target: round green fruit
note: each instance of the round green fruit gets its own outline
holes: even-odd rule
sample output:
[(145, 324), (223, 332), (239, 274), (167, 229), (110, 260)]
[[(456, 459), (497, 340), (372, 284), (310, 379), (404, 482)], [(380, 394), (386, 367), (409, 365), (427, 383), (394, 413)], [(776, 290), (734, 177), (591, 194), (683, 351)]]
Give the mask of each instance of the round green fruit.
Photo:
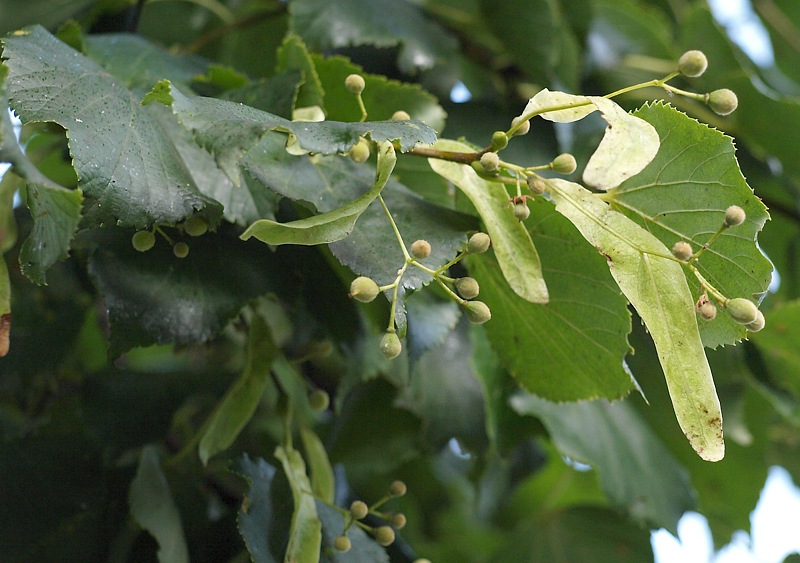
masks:
[(513, 212), (514, 216), (520, 221), (526, 220), (530, 215), (530, 210), (526, 203), (523, 202), (514, 204)]
[(724, 225), (727, 227), (732, 227), (737, 226), (743, 223), (746, 218), (746, 214), (744, 210), (740, 207), (736, 205), (732, 205), (726, 209), (724, 221)]
[(719, 115), (725, 116), (735, 111), (738, 106), (738, 99), (735, 93), (728, 89), (719, 89), (709, 93), (706, 98), (706, 102), (712, 110)]
[(365, 303), (373, 301), (380, 292), (380, 288), (376, 282), (370, 278), (363, 276), (359, 276), (352, 281), (350, 289), (350, 297), (360, 302)]
[(208, 222), (201, 216), (194, 215), (187, 219), (183, 224), (184, 232), (193, 237), (200, 237), (208, 231)]
[(496, 152), (505, 148), (508, 144), (508, 138), (505, 132), (501, 131), (495, 131), (492, 136), (491, 149), (492, 152)]
[(479, 295), (479, 284), (473, 277), (464, 277), (458, 279), (454, 282), (454, 286), (461, 297), (465, 299), (473, 299)]
[(357, 163), (362, 163), (366, 161), (370, 155), (370, 150), (369, 143), (362, 138), (354, 145), (349, 150), (348, 154), (353, 161)]
[(181, 258), (186, 258), (189, 253), (189, 247), (187, 243), (181, 241), (176, 243), (173, 247), (173, 252), (176, 257)]
[(468, 301), (463, 306), (468, 320), (476, 324), (481, 324), (491, 320), (491, 312), (488, 306), (484, 303), (480, 301)]
[(389, 526), (383, 526), (376, 528), (374, 533), (376, 541), (382, 546), (386, 547), (392, 544), (395, 540), (395, 533), (393, 529)]
[(742, 298), (735, 298), (733, 299), (729, 299), (725, 304), (725, 306), (731, 316), (737, 323), (746, 325), (755, 321), (758, 317), (759, 312), (757, 306), (750, 300)]
[(577, 168), (577, 162), (573, 155), (566, 153), (562, 153), (555, 158), (552, 163), (552, 169), (559, 174), (572, 174)]
[(155, 235), (150, 231), (137, 231), (132, 237), (131, 241), (134, 249), (140, 252), (145, 252), (153, 248), (155, 241)]
[(678, 260), (685, 261), (689, 260), (693, 254), (692, 248), (690, 244), (684, 241), (677, 241), (672, 248), (672, 253)]
[(380, 345), (381, 352), (388, 359), (394, 359), (402, 352), (402, 345), (399, 338), (395, 332), (386, 332), (381, 340)]
[(417, 240), (411, 245), (410, 249), (413, 256), (418, 259), (424, 259), (430, 256), (431, 252), (431, 245), (427, 241), (423, 240)]
[(369, 511), (367, 504), (360, 500), (356, 500), (351, 503), (350, 508), (350, 513), (356, 520), (360, 520), (366, 517)]
[(364, 78), (360, 75), (356, 74), (351, 74), (346, 77), (345, 81), (345, 85), (348, 90), (352, 93), (357, 95), (362, 93), (365, 88), (365, 82)]
[(688, 77), (699, 77), (704, 73), (708, 66), (708, 61), (706, 56), (702, 51), (696, 50), (691, 50), (684, 53), (680, 58), (678, 62), (678, 69), (680, 73)]
[(499, 169), (500, 159), (496, 152), (487, 152), (482, 155), (480, 159), (480, 163), (483, 168), (486, 172), (495, 172)]
[(351, 541), (348, 536), (344, 535), (336, 537), (333, 542), (333, 546), (336, 551), (342, 553), (348, 552), (351, 549), (352, 545)]
[(330, 403), (330, 398), (328, 393), (322, 389), (314, 389), (309, 395), (309, 404), (312, 410), (319, 412), (326, 411)]
[(488, 234), (481, 232), (479, 232), (474, 234), (469, 238), (467, 246), (467, 253), (472, 254), (478, 254), (486, 252), (490, 246), (491, 240)]

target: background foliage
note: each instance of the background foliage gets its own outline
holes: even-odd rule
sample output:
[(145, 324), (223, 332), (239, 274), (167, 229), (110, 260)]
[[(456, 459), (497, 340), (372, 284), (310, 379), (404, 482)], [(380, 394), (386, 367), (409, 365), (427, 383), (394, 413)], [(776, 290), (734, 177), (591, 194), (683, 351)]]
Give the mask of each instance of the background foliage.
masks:
[[(650, 560), (649, 529), (674, 527), (684, 510), (705, 513), (720, 544), (747, 523), (770, 464), (784, 465), (798, 481), (800, 375), (798, 262), (800, 151), (800, 9), (790, 0), (756, 3), (775, 49), (775, 65), (757, 66), (716, 26), (705, 2), (684, 0), (405, 0), (168, 2), (2, 0), (3, 94), (24, 123), (19, 146), (9, 117), (2, 117), (0, 158), (16, 165), (0, 182), (0, 247), (5, 253), (13, 315), (10, 351), (0, 362), (0, 544), (4, 561), (274, 561), (282, 559), (340, 561), (636, 561)], [(651, 89), (635, 91), (616, 100), (652, 124), (662, 137), (661, 151), (650, 166), (614, 191), (613, 205), (666, 244), (714, 230), (718, 215), (684, 217), (699, 200), (713, 212), (735, 202), (749, 212), (740, 239), (724, 236), (702, 271), (734, 297), (764, 292), (770, 268), (751, 242), (767, 217), (747, 183), (771, 210), (758, 244), (780, 275), (762, 306), (768, 326), (734, 347), (745, 332), (725, 322), (701, 330), (725, 417), (726, 458), (711, 465), (695, 455), (677, 425), (654, 344), (610, 276), (605, 260), (547, 200), (534, 201), (525, 227), (539, 253), (551, 303), (543, 307), (515, 296), (490, 252), (457, 265), (478, 279), (494, 319), (480, 327), (465, 322), (457, 305), (441, 298), (427, 273), (410, 270), (395, 319), (407, 328), (404, 354), (389, 363), (377, 348), (390, 311), (386, 299), (360, 305), (346, 296), (355, 271), (388, 285), (403, 258), (381, 208), (371, 201), (354, 226), (340, 207), (381, 189), (407, 243), (421, 237), (432, 243), (431, 265), (448, 262), (480, 223), (476, 206), (422, 158), (400, 155), (385, 188), (376, 180), (374, 163), (360, 165), (340, 156), (368, 130), (374, 139), (401, 139), (402, 149), (443, 136), (484, 146), (543, 88), (596, 96), (668, 73), (686, 49), (703, 49), (711, 64), (704, 76), (679, 85), (702, 92), (728, 86), (739, 96), (739, 110), (725, 119), (696, 102)], [(601, 139), (606, 122), (592, 115), (573, 124), (533, 121), (530, 135), (513, 139), (502, 158), (529, 167), (569, 150), (583, 167)], [(337, 555), (330, 546), (343, 527), (343, 517), (323, 501), (346, 507), (355, 497), (376, 502), (395, 478), (405, 480), (410, 492), (386, 506), (409, 520), (385, 551), (360, 529), (351, 530), (352, 551)], [(239, 236), (257, 219), (287, 221), (330, 212), (332, 224), (302, 237), (348, 231), (349, 236), (328, 245), (271, 247)], [(132, 233), (153, 223), (179, 226), (191, 214), (203, 217), (212, 230), (199, 238), (165, 226), (167, 236), (190, 244), (189, 258), (177, 259), (163, 238), (146, 254), (130, 247)], [(343, 126), (290, 122), (295, 107), (321, 106), (329, 121), (358, 121), (360, 110), (342, 80), (352, 72), (364, 72), (370, 124)], [(681, 183), (667, 194), (642, 198), (637, 189), (655, 181)], [(697, 120), (670, 138), (678, 113), (653, 99), (663, 99)], [(307, 396), (313, 388), (330, 393), (331, 408), (314, 412)], [(291, 131), (313, 156), (286, 153), (286, 131)], [(469, 91), (469, 100), (456, 104), (450, 95), (456, 85)], [(396, 110), (408, 111), (415, 122), (386, 122)], [(735, 166), (732, 142), (703, 123), (734, 137), (741, 174)], [(668, 168), (679, 155), (682, 169)]]

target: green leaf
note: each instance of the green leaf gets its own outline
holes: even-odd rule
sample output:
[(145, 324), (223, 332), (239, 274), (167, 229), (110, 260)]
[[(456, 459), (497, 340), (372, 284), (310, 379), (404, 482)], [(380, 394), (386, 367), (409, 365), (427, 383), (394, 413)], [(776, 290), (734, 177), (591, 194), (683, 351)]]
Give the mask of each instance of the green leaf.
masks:
[(38, 25), (5, 39), (3, 55), (9, 68), (8, 91), (12, 106), (24, 122), (55, 122), (67, 129), (73, 161), (86, 201), (86, 220), (89, 224), (114, 223), (143, 227), (153, 223), (174, 224), (201, 210), (212, 224), (216, 223), (223, 209), (217, 203), (198, 192), (185, 165), (164, 131), (163, 116), (156, 116), (138, 103), (138, 98), (100, 66), (59, 41)]
[(555, 404), (534, 396), (519, 394), (511, 398), (511, 405), (519, 414), (534, 415), (543, 422), (559, 450), (571, 459), (592, 465), (599, 473), (604, 491), (615, 504), (627, 508), (633, 518), (654, 527), (663, 527), (675, 531), (678, 521), (685, 511), (694, 507), (693, 495), (687, 471), (677, 462), (631, 406), (625, 402), (610, 403), (602, 400), (568, 404)]
[(277, 52), (277, 59), (276, 72), (283, 73), (290, 71), (299, 71), (303, 79), (298, 91), (294, 106), (300, 108), (315, 106), (324, 107), (324, 99), (325, 93), (317, 73), (311, 56), (299, 36), (290, 33), (284, 40)]
[(343, 47), (369, 44), (381, 47), (400, 45), (399, 66), (405, 74), (412, 74), (419, 70), (428, 69), (441, 62), (449, 61), (457, 52), (457, 42), (442, 28), (424, 16), (420, 9), (407, 2), (394, 2), (390, 0), (372, 0), (368, 3), (357, 0), (342, 0), (335, 2), (324, 0), (297, 0), (290, 5), (290, 26), (293, 32), (301, 36), (310, 49), (323, 52)]
[[(18, 145), (8, 112), (4, 112), (0, 120), (0, 160), (12, 163), (14, 172), (27, 181), (25, 192), (27, 205), (34, 220), (34, 226), (29, 236), (25, 241), (20, 252), (20, 263), (23, 273), (36, 283), (46, 284), (46, 271), (57, 262), (67, 257), (71, 243), (81, 218), (82, 192), (78, 190), (68, 190), (50, 180), (34, 166)], [(3, 87), (4, 76), (0, 76), (0, 105), (6, 105), (7, 101)]]
[(784, 390), (789, 392), (795, 399), (800, 400), (800, 337), (795, 329), (800, 321), (800, 301), (794, 301), (784, 303), (768, 311), (766, 315), (767, 322), (765, 328), (757, 333), (751, 334), (750, 340), (755, 343), (761, 353), (761, 357), (767, 366), (770, 378), (774, 383)]
[(472, 348), (469, 338), (469, 323), (464, 319), (456, 330), (451, 331), (440, 346), (423, 355), (413, 369), (409, 386), (402, 390), (394, 404), (415, 413), (423, 422), (423, 431), (429, 443), (437, 450), (445, 446), (450, 439), (457, 438), (464, 446), (477, 452), (485, 447), (488, 440), (486, 435), (483, 390), (472, 366)]
[(274, 245), (289, 244), (314, 245), (335, 242), (348, 236), (352, 231), (358, 218), (379, 194), (386, 184), (396, 163), (395, 149), (391, 143), (386, 142), (379, 145), (376, 179), (372, 188), (357, 199), (343, 206), (328, 212), (283, 224), (265, 219), (258, 221), (249, 227), (240, 237), (244, 240), (254, 237), (265, 243)]
[(570, 220), (587, 240), (606, 256), (612, 276), (634, 306), (652, 335), (666, 379), (676, 416), (681, 427), (693, 448), (704, 460), (717, 461), (724, 457), (721, 412), (713, 380), (700, 337), (692, 296), (681, 265), (673, 259), (669, 251), (658, 239), (623, 215), (613, 210), (596, 196), (581, 186), (564, 180), (548, 180), (551, 195), (556, 204), (556, 209)]
[(296, 561), (300, 563), (306, 562), (311, 563), (319, 560), (321, 539), (321, 522), (318, 516), (314, 498), (310, 492), (312, 488), (307, 475), (304, 461), (300, 453), (290, 447), (277, 446), (275, 456), (281, 463), (289, 483), (294, 501), (294, 510), (288, 544), (284, 561)]
[(10, 299), (11, 290), (8, 269), (4, 258), (0, 256), (0, 357), (4, 356), (8, 353), (9, 347), (9, 337), (11, 325), (11, 304)]
[[(543, 278), (539, 256), (524, 225), (515, 218), (509, 208), (509, 197), (503, 185), (481, 179), (470, 166), (437, 159), (428, 159), (433, 170), (453, 183), (464, 192), (478, 211), (491, 239), (494, 252), (504, 276), (513, 290), (521, 297), (533, 303), (547, 303), (549, 299), (547, 287)], [(455, 141), (441, 140), (435, 145), (437, 149), (462, 152), (473, 152), (468, 146)]]
[[(570, 90), (578, 89), (579, 67), (577, 53), (577, 41), (556, 0), (506, 0), (502, 2), (496, 2), (492, 0), (483, 0), (479, 3), (486, 22), (513, 58), (515, 64), (523, 71), (530, 82), (537, 83), (557, 83)], [(531, 40), (530, 29), (537, 29), (537, 40)]]
[(552, 401), (569, 401), (598, 398), (616, 399), (626, 395), (635, 384), (623, 365), (629, 349), (627, 337), (632, 327), (626, 299), (610, 275), (604, 260), (581, 236), (569, 221), (555, 211), (552, 204), (541, 198), (529, 204), (531, 215), (526, 224), (542, 257), (543, 273), (551, 292), (550, 301), (546, 306), (529, 303), (511, 291), (491, 257), (484, 255), (470, 257), (468, 264), (471, 275), (480, 281), (482, 299), (492, 310), (492, 320), (483, 327), (503, 365), (523, 387), (532, 393)]
[(358, 121), (362, 115), (355, 96), (344, 85), (345, 78), (351, 74), (359, 74), (365, 79), (365, 87), (361, 97), (372, 121), (389, 120), (397, 110), (406, 111), (413, 119), (421, 121), (437, 131), (444, 129), (446, 114), (433, 95), (423, 90), (419, 85), (403, 83), (378, 75), (365, 73), (361, 67), (340, 56), (326, 57), (312, 55), (316, 70), (325, 90), (324, 106), (327, 119), (347, 122)]
[(244, 453), (234, 466), (233, 471), (243, 476), (248, 482), (250, 486), (249, 490), (245, 495), (237, 517), (239, 531), (254, 563), (277, 563), (278, 559), (273, 556), (270, 549), (270, 533), (275, 517), (272, 501), (272, 485), (277, 469), (259, 457), (254, 462)]
[(177, 84), (188, 86), (198, 76), (210, 71), (208, 62), (198, 57), (177, 55), (149, 41), (140, 35), (125, 33), (110, 33), (101, 35), (88, 35), (84, 42), (86, 55), (101, 66), (129, 89), (147, 89), (160, 80), (167, 79)]
[(171, 246), (162, 240), (157, 240), (155, 247), (146, 253), (135, 252), (130, 242), (131, 232), (123, 232), (90, 254), (88, 269), (105, 301), (111, 322), (110, 352), (113, 357), (133, 347), (159, 343), (183, 344), (208, 341), (220, 332), (230, 319), (253, 297), (284, 287), (292, 287), (291, 274), (281, 268), (279, 259), (273, 253), (265, 253), (260, 245), (247, 245), (240, 242), (233, 229), (226, 229), (216, 236), (205, 236), (189, 240), (190, 255), (181, 260), (174, 256)]
[(516, 528), (507, 539), (506, 548), (499, 551), (493, 561), (497, 563), (513, 561), (517, 563), (563, 562), (590, 561), (594, 563), (637, 563), (654, 559), (648, 531), (634, 525), (614, 511), (599, 507), (587, 506), (578, 506), (551, 514), (541, 519), (528, 519)]
[(184, 126), (193, 131), (199, 144), (214, 154), (220, 167), (236, 182), (238, 177), (237, 167), (244, 154), (256, 144), (266, 132), (275, 129), (294, 134), (303, 148), (314, 153), (328, 154), (345, 153), (364, 136), (368, 135), (375, 142), (398, 141), (402, 152), (408, 150), (418, 143), (431, 144), (437, 139), (435, 133), (430, 127), (417, 121), (393, 121), (345, 123), (332, 121), (314, 122), (293, 122), (272, 114), (239, 104), (223, 100), (184, 95), (167, 81), (162, 81), (144, 98), (143, 103), (157, 101), (170, 105)]
[(457, 303), (449, 299), (443, 300), (434, 296), (432, 292), (415, 292), (405, 303), (408, 322), (407, 341), (408, 345), (409, 363), (413, 365), (426, 352), (440, 346), (455, 327), (461, 315), (461, 310)]
[(310, 429), (304, 426), (300, 428), (300, 433), (304, 449), (309, 465), (311, 473), (311, 489), (316, 497), (325, 502), (330, 503), (334, 503), (335, 485), (335, 479), (333, 469), (328, 458), (326, 450), (324, 445), (318, 436)]
[[(606, 199), (613, 209), (626, 215), (653, 234), (669, 249), (678, 240), (688, 241), (697, 252), (720, 227), (727, 207), (736, 204), (746, 211), (747, 219), (744, 224), (726, 230), (703, 254), (696, 265), (704, 277), (727, 297), (760, 298), (765, 293), (771, 279), (772, 265), (757, 246), (756, 237), (768, 218), (766, 208), (747, 184), (738, 166), (732, 139), (663, 103), (647, 104), (633, 113), (654, 125), (663, 141), (655, 159), (640, 173), (610, 192)], [(700, 329), (704, 344), (711, 347), (735, 343), (745, 335), (745, 329), (721, 311), (714, 321), (701, 323)], [(699, 284), (694, 276), (689, 275), (689, 283), (693, 293), (699, 296)]]
[(161, 563), (180, 563), (189, 561), (189, 556), (180, 516), (174, 501), (167, 481), (161, 468), (157, 447), (150, 445), (142, 449), (139, 465), (135, 476), (130, 486), (129, 499), (131, 515), (138, 524), (152, 535), (159, 545), (158, 558)]
[(267, 384), (271, 383), (270, 369), (277, 350), (272, 340), (268, 327), (260, 315), (255, 314), (253, 318), (249, 333), (247, 366), (241, 376), (230, 388), (218, 405), (211, 417), (199, 444), (199, 456), (203, 464), (207, 465), (208, 459), (231, 446), (238, 435), (255, 413)]

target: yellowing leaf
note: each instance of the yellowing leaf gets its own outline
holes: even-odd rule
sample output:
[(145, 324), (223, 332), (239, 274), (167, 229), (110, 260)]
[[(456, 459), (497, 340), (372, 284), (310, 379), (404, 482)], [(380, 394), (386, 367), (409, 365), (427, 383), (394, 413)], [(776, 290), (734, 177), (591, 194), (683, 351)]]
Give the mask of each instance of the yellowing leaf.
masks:
[(602, 97), (590, 97), (591, 102), (601, 111), (603, 117), (608, 123), (603, 139), (589, 161), (583, 174), (583, 180), (589, 186), (604, 190), (608, 190), (615, 187), (644, 169), (657, 154), (660, 144), (659, 135), (655, 128), (647, 122), (627, 112), (614, 102)]
[[(547, 303), (549, 298), (542, 272), (539, 256), (529, 234), (523, 224), (514, 217), (508, 205), (509, 201), (508, 195), (503, 185), (480, 178), (470, 166), (436, 159), (429, 159), (432, 169), (461, 189), (479, 212), (487, 231), (491, 238), (494, 252), (504, 276), (513, 290), (521, 297), (533, 303)], [(449, 151), (470, 152), (471, 148), (459, 142), (448, 140), (441, 140), (436, 143), (435, 148)]]
[(710, 369), (703, 349), (693, 305), (694, 301), (681, 265), (671, 258), (669, 251), (658, 239), (623, 215), (610, 209), (608, 205), (580, 185), (559, 179), (548, 181), (556, 209), (570, 220), (590, 243), (606, 256), (611, 274), (644, 321), (655, 343), (678, 422), (695, 451), (705, 460), (718, 461), (724, 457), (721, 411)]
[(587, 185), (600, 189), (607, 190), (617, 186), (627, 179), (641, 171), (653, 160), (659, 149), (659, 136), (654, 127), (645, 121), (627, 112), (616, 103), (604, 97), (574, 95), (543, 89), (529, 101), (522, 115), (527, 117), (540, 116), (547, 120), (562, 123), (574, 122), (599, 109), (603, 117), (608, 123), (603, 139), (586, 166), (583, 178)]

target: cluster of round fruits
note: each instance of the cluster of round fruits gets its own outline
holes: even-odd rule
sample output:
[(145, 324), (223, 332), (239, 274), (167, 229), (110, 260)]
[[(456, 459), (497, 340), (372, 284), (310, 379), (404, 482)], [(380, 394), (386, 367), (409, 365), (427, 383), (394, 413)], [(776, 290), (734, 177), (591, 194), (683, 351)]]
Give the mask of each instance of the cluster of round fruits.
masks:
[[(345, 525), (342, 534), (336, 537), (333, 542), (334, 549), (341, 553), (349, 551), (353, 545), (347, 534), (348, 530), (355, 525), (371, 533), (380, 545), (385, 547), (391, 545), (396, 539), (395, 529), (400, 530), (406, 525), (406, 518), (404, 514), (398, 512), (394, 513), (387, 513), (377, 510), (384, 504), (392, 499), (404, 496), (407, 492), (407, 486), (403, 481), (397, 480), (390, 484), (387, 494), (369, 507), (365, 502), (358, 500), (353, 501), (348, 510), (340, 509), (345, 516)], [(375, 527), (367, 525), (362, 521), (369, 515), (384, 519), (389, 524)]]
[[(155, 227), (151, 230), (144, 230), (138, 231), (131, 237), (131, 242), (134, 249), (140, 252), (146, 252), (153, 248), (156, 242), (156, 233), (161, 234), (173, 247), (173, 252), (176, 257), (181, 258), (187, 257), (189, 253), (189, 247), (187, 243), (183, 241), (173, 242), (159, 227)], [(198, 237), (204, 235), (208, 230), (208, 222), (202, 216), (194, 215), (186, 219), (180, 227), (182, 231), (192, 237)]]
[[(745, 326), (750, 332), (757, 332), (765, 327), (765, 318), (763, 314), (753, 302), (744, 298), (727, 298), (712, 287), (700, 281), (704, 288), (704, 292), (696, 302), (695, 309), (698, 315), (707, 322), (717, 318), (717, 306), (708, 296), (709, 292), (717, 304), (726, 310), (734, 321)], [(722, 224), (717, 232), (698, 252), (694, 252), (692, 246), (686, 241), (677, 241), (672, 248), (672, 254), (676, 258), (690, 267), (695, 268), (692, 264), (698, 260), (700, 256), (719, 235), (722, 231), (742, 224), (746, 219), (746, 212), (735, 204), (726, 209)]]
[[(431, 246), (426, 240), (417, 240), (410, 246), (410, 263), (415, 264), (433, 274), (434, 278), (447, 290), (449, 295), (460, 305), (469, 321), (477, 324), (481, 324), (491, 319), (491, 312), (489, 308), (484, 302), (475, 300), (481, 291), (477, 280), (471, 277), (450, 278), (440, 271), (434, 271), (418, 264), (417, 260), (422, 260), (429, 257), (431, 253)], [(398, 282), (382, 287), (369, 277), (359, 276), (352, 281), (349, 294), (353, 299), (365, 303), (373, 301), (381, 292), (394, 288)], [(402, 352), (402, 343), (392, 322), (390, 327), (384, 334), (380, 343), (381, 352), (390, 360), (396, 357)], [(465, 249), (450, 265), (455, 263), (468, 254), (479, 254), (487, 251), (491, 244), (490, 236), (485, 233), (479, 232), (473, 234), (469, 239)]]

